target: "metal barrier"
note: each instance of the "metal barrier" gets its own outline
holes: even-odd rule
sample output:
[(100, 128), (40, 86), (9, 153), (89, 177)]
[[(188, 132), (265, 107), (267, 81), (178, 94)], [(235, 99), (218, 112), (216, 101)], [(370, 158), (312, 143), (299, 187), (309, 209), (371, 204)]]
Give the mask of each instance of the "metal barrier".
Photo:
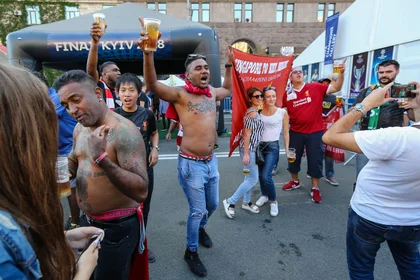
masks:
[(231, 113), (232, 111), (231, 102), (231, 98), (230, 96), (225, 98), (224, 97), (223, 104), (223, 111), (226, 113)]

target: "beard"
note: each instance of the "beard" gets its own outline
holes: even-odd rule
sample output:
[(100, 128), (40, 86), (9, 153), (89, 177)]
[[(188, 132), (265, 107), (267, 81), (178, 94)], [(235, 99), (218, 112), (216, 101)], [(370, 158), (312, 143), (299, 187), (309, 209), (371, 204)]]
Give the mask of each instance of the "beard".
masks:
[(386, 85), (392, 82), (394, 82), (396, 77), (392, 77), (394, 78), (384, 78), (380, 79), (380, 83), (384, 85)]

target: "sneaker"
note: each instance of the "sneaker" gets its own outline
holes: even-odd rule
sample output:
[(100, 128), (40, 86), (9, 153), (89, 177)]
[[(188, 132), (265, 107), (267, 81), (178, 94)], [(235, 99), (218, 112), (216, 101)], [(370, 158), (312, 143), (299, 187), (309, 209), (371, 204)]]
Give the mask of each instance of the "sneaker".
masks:
[(251, 202), (250, 202), (246, 204), (242, 204), (242, 209), (248, 210), (249, 211), (253, 213), (259, 213), (260, 211), (258, 207)]
[(152, 251), (148, 249), (148, 262), (150, 263), (154, 263), (156, 260), (156, 258)]
[(191, 271), (191, 272), (200, 277), (204, 277), (207, 275), (207, 271), (200, 259), (197, 252), (191, 252), (187, 250), (185, 252), (184, 259), (187, 263), (188, 264)]
[(264, 196), (262, 196), (256, 201), (256, 205), (259, 207), (263, 206), (264, 204), (268, 202), (268, 197)]
[(306, 178), (311, 179), (311, 176), (307, 175), (306, 174)]
[(291, 180), (291, 181), (283, 186), (283, 190), (288, 191), (296, 189), (300, 187), (300, 183), (299, 179), (296, 183), (294, 180)]
[(272, 172), (272, 176), (275, 176), (277, 173), (277, 168), (273, 168)]
[(228, 203), (227, 199), (226, 199), (224, 200), (223, 201), (223, 202), (225, 213), (228, 218), (233, 219), (235, 215), (235, 211), (234, 209), (235, 205), (231, 204)]
[(275, 202), (270, 203), (270, 215), (274, 217), (276, 217), (278, 214), (278, 205), (277, 201)]
[(312, 201), (316, 203), (321, 203), (322, 199), (319, 188), (312, 188), (311, 191)]
[(325, 180), (329, 183), (334, 186), (338, 186), (339, 184), (334, 177), (326, 177)]
[(199, 244), (207, 248), (211, 248), (213, 244), (212, 245), (212, 241), (208, 234), (206, 232), (204, 228), (199, 228)]

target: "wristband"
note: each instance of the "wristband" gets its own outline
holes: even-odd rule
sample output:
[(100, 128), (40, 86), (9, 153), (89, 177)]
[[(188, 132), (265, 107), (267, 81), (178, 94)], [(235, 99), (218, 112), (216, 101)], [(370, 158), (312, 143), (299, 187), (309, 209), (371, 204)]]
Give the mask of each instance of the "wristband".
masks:
[(229, 68), (233, 66), (233, 64), (225, 64), (225, 68)]
[(108, 154), (109, 153), (105, 152), (95, 160), (93, 164), (94, 166), (98, 166), (99, 164)]

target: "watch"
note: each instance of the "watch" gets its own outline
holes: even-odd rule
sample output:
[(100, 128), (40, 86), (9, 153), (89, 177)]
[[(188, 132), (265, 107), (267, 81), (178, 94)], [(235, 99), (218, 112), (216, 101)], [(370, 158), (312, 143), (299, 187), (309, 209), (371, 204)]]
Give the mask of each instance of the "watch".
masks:
[(230, 64), (226, 63), (225, 66), (225, 68), (228, 68), (233, 66), (233, 64)]
[(154, 148), (158, 151), (159, 151), (159, 147), (157, 146), (153, 146), (152, 149)]
[(354, 107), (355, 110), (361, 112), (363, 116), (364, 119), (367, 115), (367, 111), (365, 109), (364, 105), (361, 103), (357, 103)]

